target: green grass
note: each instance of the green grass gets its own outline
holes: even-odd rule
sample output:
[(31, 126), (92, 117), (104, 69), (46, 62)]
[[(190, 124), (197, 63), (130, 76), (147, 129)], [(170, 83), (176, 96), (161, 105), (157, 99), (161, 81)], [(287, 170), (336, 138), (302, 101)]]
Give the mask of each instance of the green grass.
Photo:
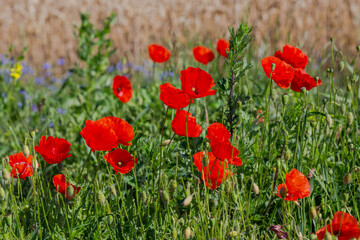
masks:
[[(219, 56), (206, 67), (195, 62), (191, 54), (194, 43), (190, 42), (187, 46), (180, 46), (169, 62), (156, 65), (155, 79), (152, 79), (152, 64), (143, 65), (148, 72), (125, 67), (121, 74), (128, 74), (133, 86), (134, 94), (130, 102), (124, 105), (112, 93), (112, 78), (120, 72), (106, 72), (108, 61), (96, 62), (98, 58), (109, 58), (106, 54), (91, 59), (91, 51), (84, 59), (86, 67), (69, 66), (74, 72), (65, 83), (36, 84), (33, 77), (24, 75), (18, 81), (11, 83), (5, 80), (5, 74), (0, 75), (0, 92), (6, 94), (0, 100), (0, 154), (3, 158), (0, 170), (11, 168), (4, 157), (20, 152), (26, 144), (39, 165), (32, 177), (21, 180), (12, 178), (8, 181), (1, 176), (0, 183), (5, 195), (0, 197), (0, 239), (185, 239), (185, 229), (190, 228), (192, 239), (276, 239), (276, 235), (268, 230), (269, 226), (279, 224), (285, 227), (290, 239), (310, 239), (310, 234), (329, 223), (334, 211), (346, 211), (360, 221), (359, 128), (359, 98), (358, 65), (344, 56), (345, 68), (341, 73), (337, 68), (340, 60), (334, 41), (329, 44), (319, 68), (315, 68), (315, 55), (306, 71), (320, 76), (323, 84), (304, 94), (282, 89), (272, 83), (270, 96), (267, 87), (269, 82), (261, 66), (261, 59), (255, 57), (257, 46), (245, 47), (243, 61), (254, 65), (234, 84), (234, 91), (242, 102), (235, 110), (238, 117), (234, 130), (233, 145), (239, 149), (243, 165), (238, 167), (231, 165), (231, 169), (235, 174), (215, 190), (209, 190), (200, 178), (200, 173), (195, 170), (188, 149), (193, 153), (209, 149), (209, 144), (205, 137), (207, 125), (205, 115), (205, 99), (195, 99), (190, 110), (204, 130), (199, 138), (190, 138), (175, 136), (170, 146), (160, 147), (161, 133), (166, 107), (159, 99), (159, 85), (167, 81), (180, 88), (180, 71), (189, 66), (200, 67), (211, 74), (216, 84), (216, 89), (230, 70)], [(79, 133), (87, 120), (96, 120), (106, 116), (116, 116), (128, 121), (135, 130), (133, 145), (125, 148), (139, 159), (136, 167), (126, 175), (116, 174), (104, 158), (105, 152), (91, 152)], [(311, 185), (311, 196), (299, 200), (299, 204), (281, 199), (274, 195), (277, 185), (285, 181), (285, 176), (294, 167), (306, 175), (313, 168), (313, 176), (309, 181)], [(71, 157), (59, 164), (49, 165), (33, 150), (43, 135), (65, 138), (71, 143)], [(227, 100), (218, 91), (217, 95), (205, 97), (209, 121), (227, 123), (226, 112)], [(73, 184), (81, 187), (80, 193), (70, 201), (57, 192), (52, 182), (52, 176), (63, 172)], [(169, 108), (162, 139), (171, 139), (173, 135), (170, 124), (176, 111)], [(352, 172), (352, 182), (344, 185), (343, 178), (348, 172)], [(310, 218), (309, 209), (316, 206), (318, 213), (315, 219)], [(15, 63), (5, 63), (0, 66), (1, 70), (9, 70)], [(175, 73), (164, 79), (160, 78), (165, 70)], [(346, 117), (353, 112), (354, 119), (351, 124)], [(290, 97), (285, 105), (282, 100), (284, 93)], [(32, 98), (26, 99), (20, 90), (24, 90)], [(255, 183), (259, 189), (258, 195), (253, 191)], [(65, 109), (65, 114), (59, 113), (58, 108)], [(192, 196), (191, 202), (184, 207), (184, 199), (187, 203)], [(56, 90), (50, 90), (48, 86), (55, 86)], [(212, 45), (205, 43), (209, 48), (216, 49)], [(37, 105), (37, 111), (33, 109), (32, 104)], [(263, 117), (264, 121), (260, 123), (258, 117)], [(326, 66), (331, 66), (331, 70), (326, 71)]]

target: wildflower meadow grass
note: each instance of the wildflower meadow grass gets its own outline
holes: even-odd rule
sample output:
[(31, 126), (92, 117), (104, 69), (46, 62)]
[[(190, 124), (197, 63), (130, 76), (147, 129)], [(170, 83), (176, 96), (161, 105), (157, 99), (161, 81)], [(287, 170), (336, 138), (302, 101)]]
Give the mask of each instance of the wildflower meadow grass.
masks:
[(336, 39), (331, 38), (320, 59), (293, 45), (285, 43), (283, 48), (260, 56), (255, 54), (257, 46), (253, 42), (252, 28), (245, 20), (236, 28), (229, 28), (230, 39), (223, 37), (214, 43), (189, 40), (185, 45), (165, 40), (160, 43), (149, 43), (147, 55), (142, 63), (129, 62), (128, 58), (114, 59), (115, 47), (109, 36), (115, 15), (106, 18), (102, 27), (96, 28), (90, 21), (89, 14), (81, 14), (81, 24), (74, 28), (79, 62), (71, 64), (60, 58), (55, 63), (47, 62), (39, 69), (33, 69), (24, 56), (26, 49), (16, 56), (12, 48), (1, 56), (0, 69), (0, 171), (0, 239), (264, 239), (360, 239), (360, 204), (359, 74), (359, 62), (360, 46), (353, 46), (355, 58), (346, 57), (336, 45)]

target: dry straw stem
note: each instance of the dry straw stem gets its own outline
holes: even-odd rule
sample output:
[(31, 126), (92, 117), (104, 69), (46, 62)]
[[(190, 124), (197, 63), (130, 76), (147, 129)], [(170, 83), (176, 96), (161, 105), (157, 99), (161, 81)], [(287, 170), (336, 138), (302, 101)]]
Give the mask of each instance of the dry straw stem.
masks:
[(172, 33), (181, 44), (195, 37), (200, 41), (212, 40), (215, 45), (217, 37), (228, 38), (227, 27), (238, 25), (242, 19), (247, 19), (254, 27), (255, 44), (267, 43), (273, 49), (279, 48), (286, 43), (299, 44), (306, 53), (315, 50), (322, 51), (323, 47), (330, 37), (335, 37), (337, 44), (343, 52), (355, 52), (355, 47), (360, 39), (360, 2), (356, 0), (220, 0), (202, 0), (192, 1), (170, 0), (121, 0), (116, 1), (96, 0), (59, 1), (55, 0), (1, 0), (2, 10), (0, 14), (0, 29), (3, 34), (0, 35), (0, 52), (5, 53), (10, 44), (14, 44), (18, 52), (22, 46), (31, 46), (26, 58), (33, 64), (41, 64), (46, 61), (52, 62), (61, 56), (72, 62), (76, 60), (76, 43), (73, 36), (73, 22), (80, 23), (79, 12), (86, 11), (90, 13), (93, 22), (100, 24), (112, 11), (118, 15), (117, 21), (112, 30), (111, 37), (115, 42), (118, 49), (117, 55), (118, 59), (126, 53), (131, 54), (137, 62), (147, 54), (147, 45), (155, 42), (167, 45)]

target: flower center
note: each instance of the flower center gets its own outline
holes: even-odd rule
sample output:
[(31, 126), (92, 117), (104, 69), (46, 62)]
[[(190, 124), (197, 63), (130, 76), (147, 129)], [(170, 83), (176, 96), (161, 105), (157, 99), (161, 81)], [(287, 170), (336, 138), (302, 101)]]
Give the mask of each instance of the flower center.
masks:
[(117, 162), (117, 166), (121, 167), (122, 166), (122, 162)]
[(199, 94), (198, 89), (199, 88), (192, 87), (192, 89), (191, 89), (195, 94)]
[(287, 191), (283, 186), (280, 190), (280, 194), (281, 198), (286, 198), (287, 195)]

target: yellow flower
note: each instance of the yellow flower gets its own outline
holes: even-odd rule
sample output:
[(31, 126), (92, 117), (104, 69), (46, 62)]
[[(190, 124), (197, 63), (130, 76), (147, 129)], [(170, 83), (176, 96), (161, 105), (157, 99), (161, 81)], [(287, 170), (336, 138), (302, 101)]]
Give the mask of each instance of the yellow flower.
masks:
[(16, 63), (10, 70), (11, 73), (10, 74), (11, 77), (15, 80), (19, 79), (21, 75), (22, 71), (22, 65), (20, 63)]

